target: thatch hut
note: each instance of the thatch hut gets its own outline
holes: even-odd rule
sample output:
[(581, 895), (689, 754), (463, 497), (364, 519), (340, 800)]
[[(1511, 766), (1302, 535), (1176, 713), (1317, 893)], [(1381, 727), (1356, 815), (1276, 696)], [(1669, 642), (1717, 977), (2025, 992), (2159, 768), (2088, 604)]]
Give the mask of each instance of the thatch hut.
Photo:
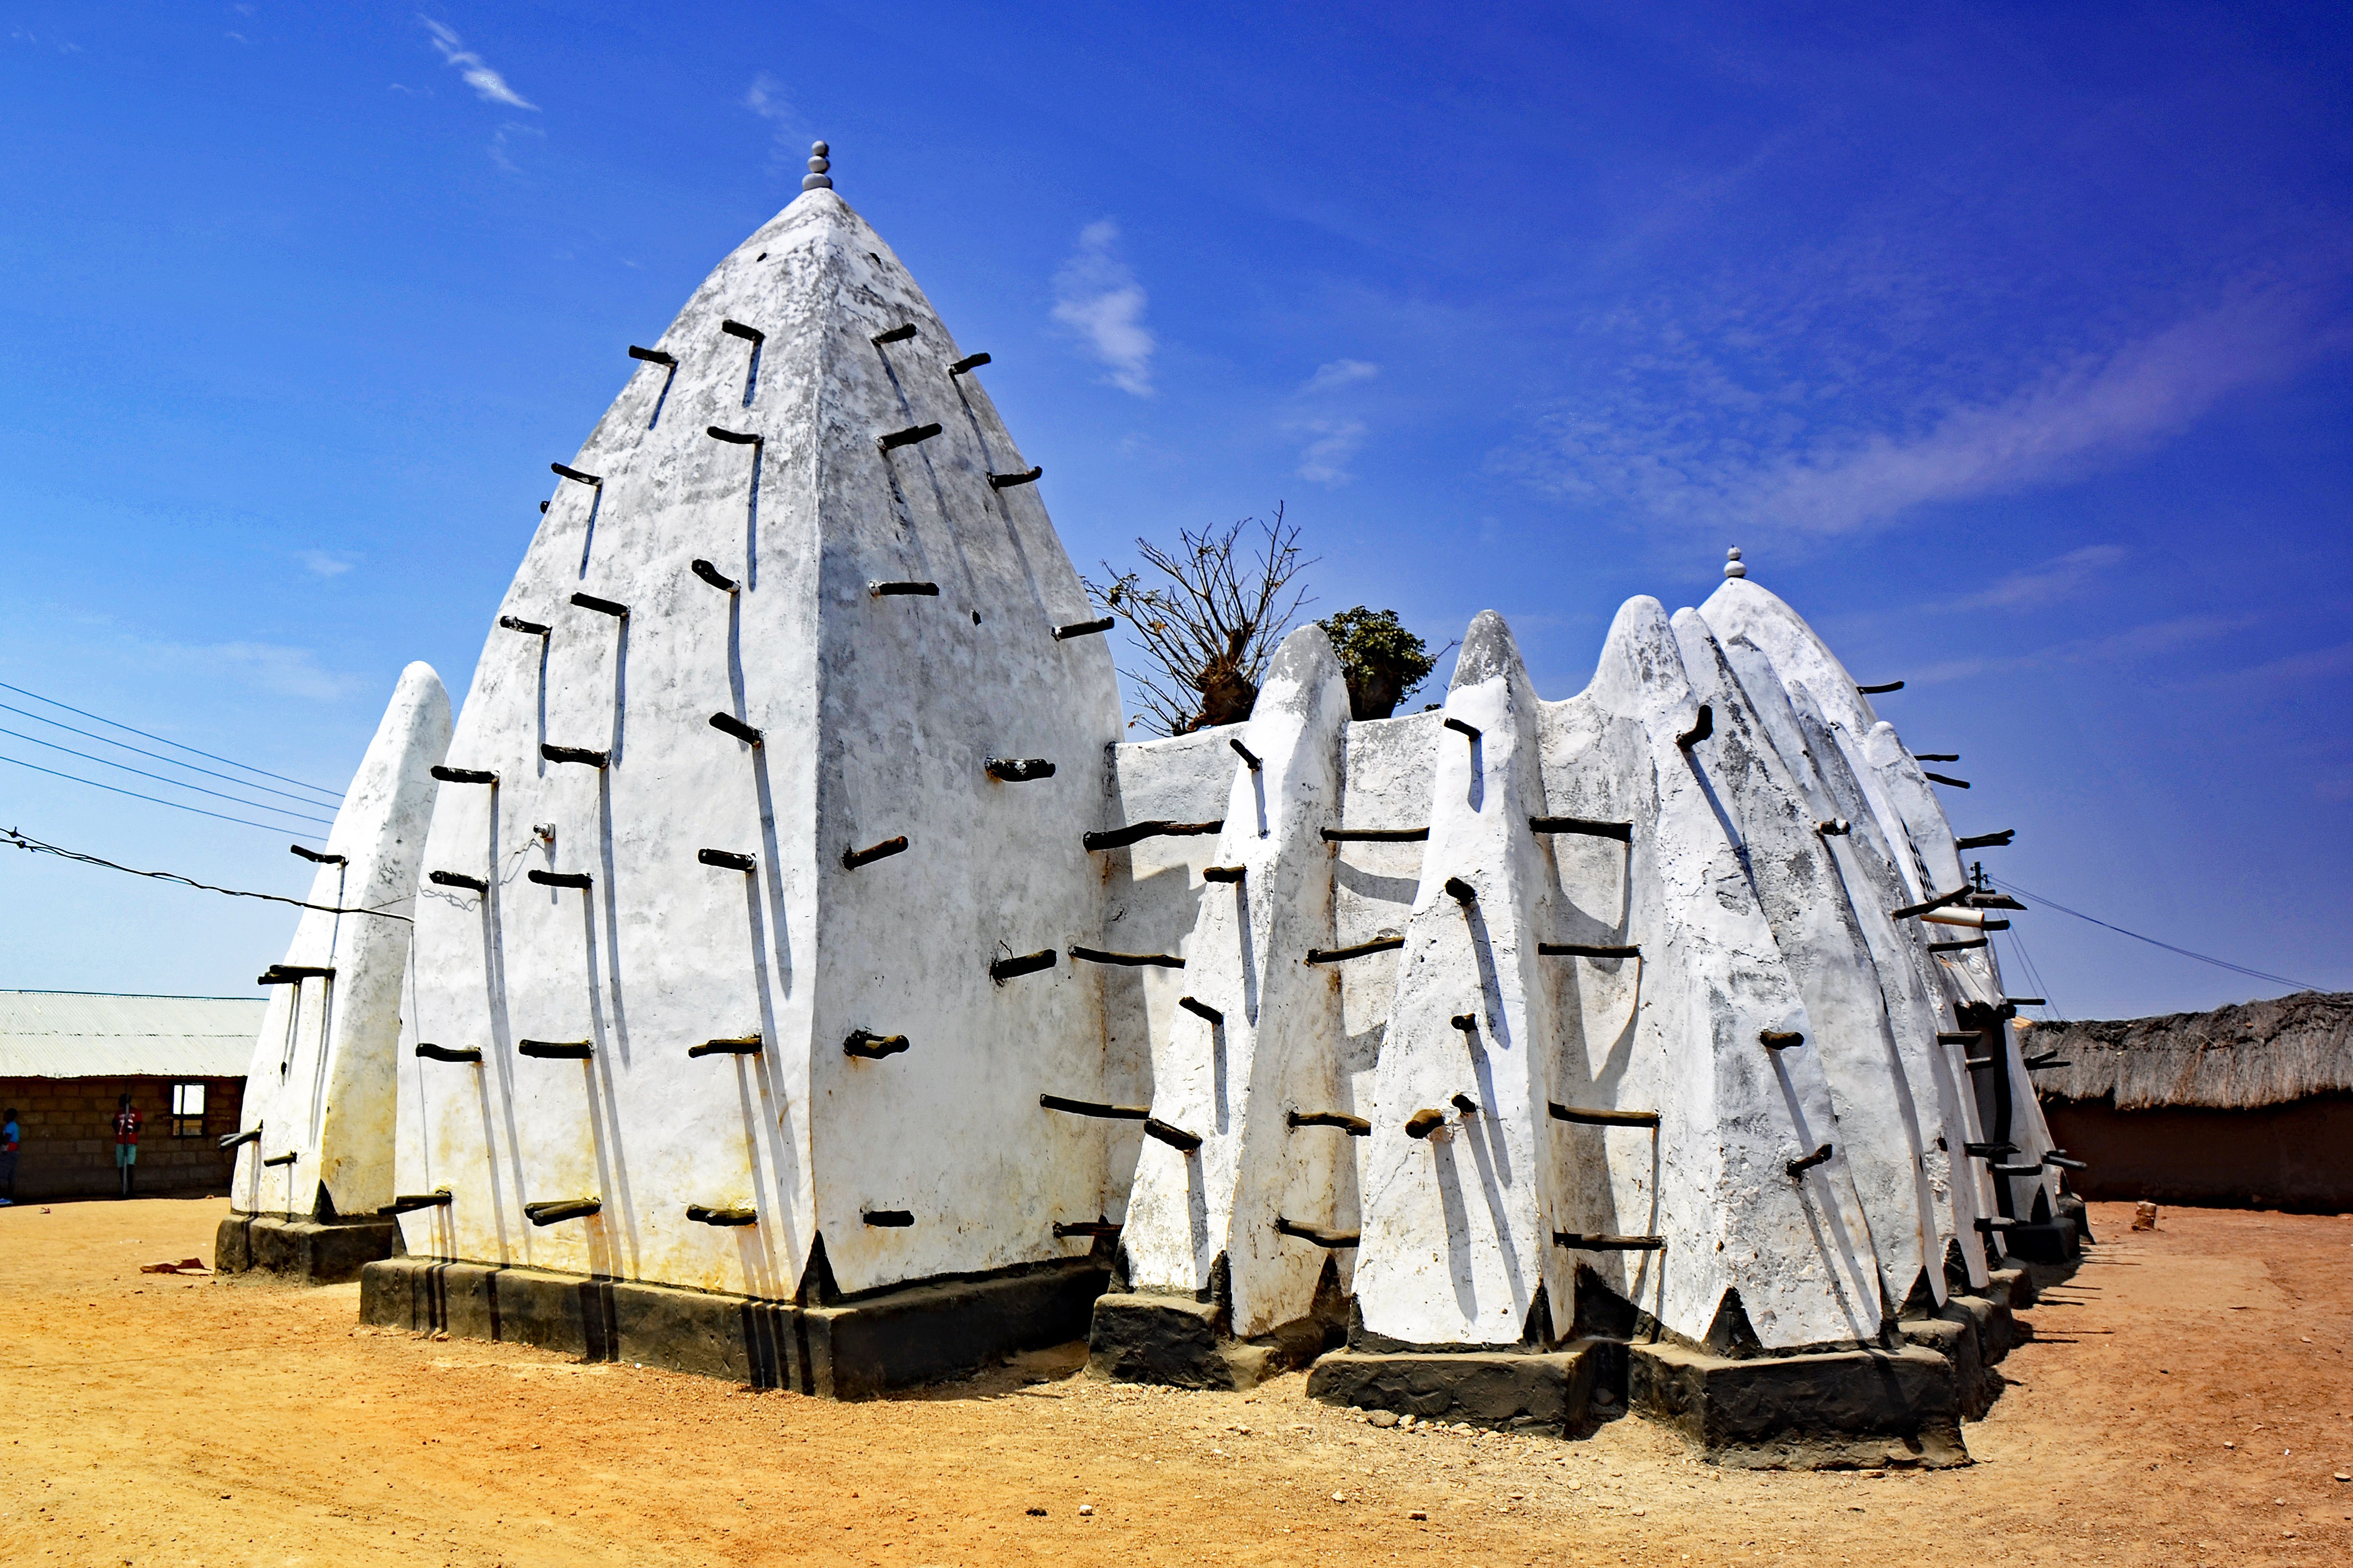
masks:
[(2306, 992), (2202, 1012), (2131, 1020), (2036, 1024), (2025, 1041), (2029, 1060), (2056, 1057), (2063, 1063), (2032, 1073), (2048, 1121), (2059, 1145), (2091, 1166), (2069, 1184), (2089, 1198), (2139, 1199), (2333, 1212), (2353, 1210), (2353, 993)]

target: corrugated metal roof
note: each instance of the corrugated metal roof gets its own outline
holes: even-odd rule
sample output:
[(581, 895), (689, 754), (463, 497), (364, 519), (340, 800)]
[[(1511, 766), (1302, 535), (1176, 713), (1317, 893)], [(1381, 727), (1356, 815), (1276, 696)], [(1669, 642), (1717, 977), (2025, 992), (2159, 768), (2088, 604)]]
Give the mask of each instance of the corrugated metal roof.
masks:
[(185, 997), (0, 990), (0, 1077), (69, 1078), (142, 1076), (242, 1077), (248, 1069), (267, 1005), (266, 998)]

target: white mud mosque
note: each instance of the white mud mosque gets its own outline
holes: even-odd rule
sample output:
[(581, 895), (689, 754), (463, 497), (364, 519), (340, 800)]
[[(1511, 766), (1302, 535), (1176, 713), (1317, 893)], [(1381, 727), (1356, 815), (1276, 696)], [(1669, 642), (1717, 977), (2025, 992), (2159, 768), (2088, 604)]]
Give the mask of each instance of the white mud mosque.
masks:
[(2015, 905), (1973, 883), (1945, 814), (1938, 784), (1804, 620), (1732, 563), (1696, 610), (1629, 600), (1583, 692), (1539, 698), (1500, 616), (1472, 621), (1442, 705), (1358, 722), (1324, 631), (1290, 635), (1246, 723), (1129, 743), (1110, 647), (981, 374), (886, 244), (831, 188), (820, 143), (804, 194), (721, 262), (650, 347), (559, 479), (488, 638), (458, 721), (430, 668), (409, 667), (338, 818), (256, 1051), (223, 1264), (362, 1280), (368, 1321), (522, 1341), (850, 1398), (964, 1373), (1013, 1351), (1088, 1338), (1101, 1375), (1229, 1388), (1304, 1364), (1320, 1399), (1563, 1436), (1627, 1410), (1673, 1424), (1718, 1458), (1746, 1463), (1956, 1463), (2038, 1266), (2072, 1259), (2078, 1236), (1987, 935)]

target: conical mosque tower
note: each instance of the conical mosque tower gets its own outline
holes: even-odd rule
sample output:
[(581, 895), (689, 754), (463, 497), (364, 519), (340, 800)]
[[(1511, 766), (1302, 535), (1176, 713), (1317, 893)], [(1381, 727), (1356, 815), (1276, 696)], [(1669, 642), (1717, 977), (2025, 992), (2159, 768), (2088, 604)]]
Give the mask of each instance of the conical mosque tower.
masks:
[(560, 478), (490, 636), (450, 747), (428, 846), (398, 1151), (410, 1252), (818, 1302), (920, 1279), (1083, 1261), (1103, 1205), (1103, 1123), (1043, 1110), (1040, 1092), (1100, 1101), (1103, 1038), (1097, 977), (1060, 951), (1100, 929), (1101, 879), (1071, 826), (1088, 818), (1120, 721), (1115, 674), (1103, 638), (1074, 632), (1089, 603), (980, 375), (885, 242), (830, 188), (820, 158), (803, 195), (723, 259), (635, 365), (628, 384)]

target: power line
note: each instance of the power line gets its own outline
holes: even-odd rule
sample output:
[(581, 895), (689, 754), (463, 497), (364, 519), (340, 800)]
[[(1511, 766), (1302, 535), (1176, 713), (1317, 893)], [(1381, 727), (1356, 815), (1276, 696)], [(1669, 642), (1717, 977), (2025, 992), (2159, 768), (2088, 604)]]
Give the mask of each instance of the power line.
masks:
[(191, 771), (229, 782), (244, 784), (247, 787), (296, 801), (306, 805), (315, 805), (322, 803), (191, 764), (84, 730), (9, 704), (0, 703), (0, 709), (69, 732)]
[(128, 790), (65, 773), (0, 753), (0, 760), (54, 776), (115, 793), (214, 818), (254, 826), (276, 833), (290, 831), (281, 825), (262, 824)]
[(2094, 924), (2178, 954), (2257, 979), (2306, 990), (2319, 991), (2320, 987), (2191, 951), (2126, 929), (2074, 910), (2012, 883), (1989, 878), (2003, 889)]
[(111, 766), (142, 776), (250, 807), (273, 812), (300, 820), (332, 826), (332, 819), (318, 818), (243, 797), (187, 784), (165, 775), (160, 775), (8, 729), (0, 726), (0, 734), (20, 739), (104, 765)]
[(337, 800), (342, 799), (342, 792), (330, 790), (262, 770), (156, 735), (7, 683), (0, 682), (1, 688), (94, 721), (213, 761), (318, 793)]
[(320, 905), (276, 895), (221, 888), (174, 873), (135, 869), (93, 856), (48, 844), (13, 829), (0, 830), (0, 843), (29, 852), (48, 854), (72, 861), (121, 871), (130, 875), (181, 884), (195, 889), (236, 897), (279, 902), (322, 912), (364, 914), (406, 921), (412, 918), (378, 909)]

